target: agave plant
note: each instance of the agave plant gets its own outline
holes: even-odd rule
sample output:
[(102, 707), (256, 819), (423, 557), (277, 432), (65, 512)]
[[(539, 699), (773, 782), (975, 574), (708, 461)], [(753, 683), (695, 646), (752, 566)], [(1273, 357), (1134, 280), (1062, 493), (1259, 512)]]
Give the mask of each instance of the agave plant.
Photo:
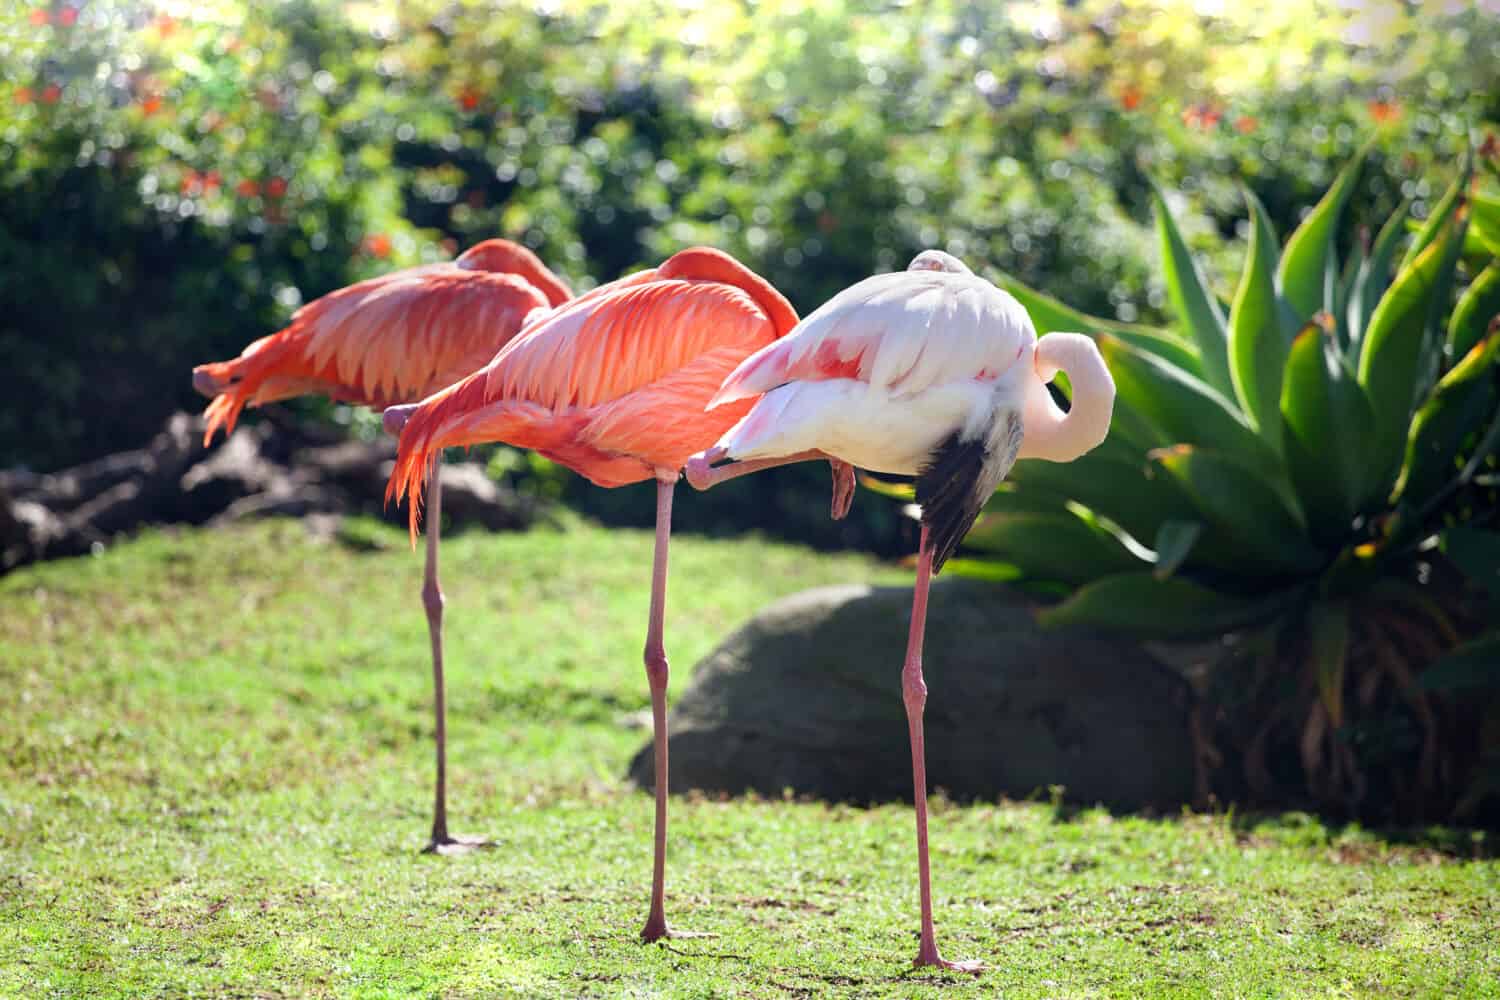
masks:
[[(1500, 699), (1465, 698), (1465, 687), (1500, 684), (1500, 617), (1482, 613), (1484, 594), (1500, 611), (1500, 543), (1495, 452), (1500, 444), (1500, 263), (1500, 201), (1477, 193), (1469, 167), (1418, 227), (1401, 211), (1338, 263), (1339, 225), (1363, 156), (1351, 163), (1282, 246), (1256, 197), (1246, 189), (1250, 231), (1245, 263), (1227, 310), (1208, 285), (1159, 191), (1155, 200), (1164, 274), (1177, 325), (1158, 330), (1088, 317), (1013, 281), (1006, 284), (1028, 308), (1039, 330), (1083, 330), (1095, 336), (1118, 385), (1112, 434), (1099, 450), (1072, 464), (1020, 463), (977, 523), (955, 570), (1066, 584), (1066, 598), (1039, 613), (1045, 625), (1094, 627), (1158, 638), (1221, 637), (1208, 694), (1216, 713), (1215, 738), (1234, 741), (1250, 792), (1264, 794), (1295, 776), (1322, 805), (1387, 816), (1474, 807), (1485, 793), (1483, 755), (1500, 753)], [(1224, 792), (1245, 788), (1222, 770), (1213, 779)]]

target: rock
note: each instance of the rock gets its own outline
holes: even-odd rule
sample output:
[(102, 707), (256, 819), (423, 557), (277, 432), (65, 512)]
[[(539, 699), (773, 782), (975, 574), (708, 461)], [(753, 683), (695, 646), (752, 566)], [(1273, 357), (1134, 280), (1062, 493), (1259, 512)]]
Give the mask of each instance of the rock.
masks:
[(245, 496), (233, 502), (208, 521), (211, 526), (255, 517), (280, 516), (304, 517), (315, 514), (335, 514), (348, 508), (350, 502), (340, 492), (312, 484), (285, 484), (269, 491)]
[[(1185, 682), (1134, 645), (1084, 634), (1041, 631), (1016, 593), (983, 581), (943, 578), (932, 588), (924, 660), (928, 694), (925, 720), (929, 785), (959, 798), (1025, 797), (1060, 784), (1070, 800), (1122, 808), (1171, 807), (1193, 798), (1194, 752), (1189, 726), (1190, 692)], [(671, 715), (671, 790), (779, 795), (785, 790), (830, 800), (875, 801), (911, 797), (910, 750), (899, 681), (912, 602), (910, 587), (841, 586), (808, 591), (772, 605), (722, 642), (695, 670), (691, 685)], [(642, 786), (653, 786), (650, 743), (633, 760), (629, 775)]]
[(206, 522), (239, 499), (258, 493), (278, 491), (285, 495), (295, 490), (284, 469), (261, 456), (258, 437), (247, 429), (239, 429), (204, 460), (193, 465), (181, 476), (177, 519), (191, 523)]
[(529, 505), (511, 489), (497, 485), (477, 463), (444, 463), (441, 468), (442, 486), (442, 506), (445, 517), (458, 524), (478, 524), (489, 530), (496, 531), (525, 529), (533, 519), (533, 513)]
[(0, 572), (40, 558), (64, 531), (61, 521), (40, 503), (27, 500), (15, 500), (0, 486)]

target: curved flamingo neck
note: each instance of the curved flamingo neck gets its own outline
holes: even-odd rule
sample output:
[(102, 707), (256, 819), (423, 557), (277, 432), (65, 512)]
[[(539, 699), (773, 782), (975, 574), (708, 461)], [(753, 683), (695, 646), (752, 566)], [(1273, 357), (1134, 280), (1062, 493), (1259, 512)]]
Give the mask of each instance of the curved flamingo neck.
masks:
[(461, 268), (514, 274), (526, 280), (543, 293), (552, 307), (560, 305), (574, 296), (567, 284), (547, 267), (535, 253), (525, 247), (505, 239), (490, 239), (475, 245), (454, 261)]
[[(1108, 433), (1115, 395), (1113, 380), (1095, 343), (1085, 335), (1074, 333), (1050, 333), (1037, 340), (1034, 355), (1036, 378), (1027, 380), (1023, 419), (1024, 437), (1018, 458), (1039, 458), (1057, 462), (1073, 461), (1102, 443)], [(1066, 373), (1072, 388), (1071, 407), (1066, 413), (1058, 407), (1047, 388), (1059, 370)]]
[(784, 336), (797, 324), (798, 318), (794, 308), (772, 284), (723, 251), (707, 247), (694, 247), (675, 254), (656, 270), (659, 278), (681, 278), (722, 282), (743, 289), (771, 320), (777, 338)]

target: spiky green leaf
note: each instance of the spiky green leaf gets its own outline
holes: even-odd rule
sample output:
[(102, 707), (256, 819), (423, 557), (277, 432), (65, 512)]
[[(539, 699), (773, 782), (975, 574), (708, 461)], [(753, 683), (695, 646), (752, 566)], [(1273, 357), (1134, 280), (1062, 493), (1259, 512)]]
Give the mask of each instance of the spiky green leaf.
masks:
[(1020, 568), (1031, 578), (1078, 584), (1102, 576), (1138, 568), (1142, 564), (1113, 536), (1066, 511), (999, 513), (982, 515), (963, 542), (966, 548), (975, 551), (991, 553)]
[(1282, 313), (1275, 282), (1278, 244), (1265, 210), (1253, 193), (1246, 188), (1243, 193), (1250, 209), (1252, 225), (1246, 259), (1229, 318), (1228, 346), (1234, 391), (1242, 408), (1263, 438), (1274, 448), (1279, 449), (1281, 436), (1279, 404), (1283, 369), (1290, 338), (1282, 323)]
[(1465, 201), (1464, 193), (1472, 176), (1472, 151), (1466, 153), (1463, 165), (1459, 174), (1436, 204), (1408, 247), (1400, 266), (1400, 271), (1410, 267), (1417, 259), (1442, 233), (1449, 220)]
[(1195, 348), (1167, 331), (1141, 325), (1121, 323), (1091, 316), (1074, 309), (1054, 298), (1027, 286), (1015, 278), (1002, 273), (995, 283), (1014, 296), (1028, 312), (1039, 336), (1056, 331), (1073, 331), (1093, 335), (1108, 332), (1137, 347), (1163, 358), (1187, 371), (1201, 375), (1201, 365)]
[(1268, 571), (1305, 572), (1318, 567), (1326, 558), (1310, 541), (1298, 511), (1288, 505), (1284, 497), (1251, 468), (1226, 455), (1188, 445), (1179, 445), (1154, 452), (1149, 456), (1159, 469), (1176, 481), (1191, 498), (1212, 531), (1236, 543), (1244, 566)]
[(1346, 535), (1352, 519), (1369, 497), (1370, 489), (1366, 455), (1372, 419), (1371, 409), (1363, 391), (1321, 326), (1311, 323), (1296, 337), (1287, 360), (1280, 407), (1283, 418), (1283, 454), (1289, 475), (1308, 520), (1310, 532), (1315, 540), (1332, 543)]
[(1462, 445), (1470, 436), (1480, 431), (1486, 419), (1494, 413), (1497, 394), (1494, 366), (1500, 353), (1500, 334), (1494, 334), (1479, 343), (1440, 381), (1432, 394), (1416, 413), (1407, 440), (1403, 466), (1391, 499), (1421, 506), (1461, 474)]
[(1279, 466), (1275, 451), (1258, 437), (1236, 405), (1217, 390), (1187, 372), (1109, 335), (1100, 335), (1098, 345), (1117, 386), (1117, 406), (1126, 407), (1156, 428), (1155, 442), (1204, 444), (1240, 456), (1273, 475)]
[(1152, 572), (1156, 579), (1166, 579), (1172, 576), (1187, 558), (1203, 533), (1204, 527), (1202, 521), (1165, 520), (1158, 529), (1153, 547), (1157, 557)]
[(1334, 241), (1340, 216), (1356, 182), (1364, 160), (1371, 145), (1367, 143), (1342, 170), (1334, 183), (1289, 238), (1280, 261), (1279, 278), (1283, 295), (1293, 310), (1297, 322), (1304, 322), (1320, 310), (1327, 308), (1324, 300), (1326, 261), (1334, 251)]
[(1321, 700), (1335, 730), (1343, 724), (1343, 688), (1350, 634), (1349, 623), (1349, 604), (1344, 601), (1317, 601), (1308, 608), (1308, 641), (1307, 652), (1310, 668), (1316, 680)]
[(1437, 292), (1445, 286), (1454, 265), (1461, 239), (1460, 218), (1455, 215), (1438, 239), (1426, 248), (1411, 265), (1401, 270), (1377, 307), (1361, 347), (1357, 377), (1372, 406), (1374, 419), (1370, 462), (1377, 483), (1393, 482), (1404, 447), (1405, 435), (1416, 401), (1417, 391), (1427, 376), (1430, 362), (1423, 349), (1431, 347), (1428, 331), (1430, 318), (1438, 305)]
[(1451, 315), (1447, 333), (1446, 354), (1451, 359), (1461, 359), (1481, 340), (1490, 326), (1500, 314), (1500, 259), (1489, 263), (1473, 280), (1460, 298)]
[(1153, 195), (1158, 231), (1161, 240), (1164, 275), (1169, 296), (1184, 328), (1191, 332), (1200, 361), (1204, 381), (1221, 394), (1231, 395), (1233, 390), (1228, 361), (1226, 322), (1221, 308), (1175, 222), (1161, 192), (1153, 186)]
[(1348, 349), (1352, 357), (1357, 358), (1360, 345), (1376, 306), (1390, 284), (1395, 252), (1404, 233), (1403, 221), (1407, 212), (1404, 203), (1387, 221), (1380, 231), (1367, 258), (1362, 263), (1347, 305), (1347, 333)]
[(1177, 577), (1159, 580), (1149, 572), (1133, 572), (1102, 578), (1084, 586), (1063, 602), (1038, 612), (1038, 621), (1047, 628), (1072, 627), (1105, 629), (1147, 637), (1180, 637), (1209, 636), (1266, 619), (1296, 599), (1296, 591), (1279, 592), (1267, 598), (1247, 598), (1216, 591)]

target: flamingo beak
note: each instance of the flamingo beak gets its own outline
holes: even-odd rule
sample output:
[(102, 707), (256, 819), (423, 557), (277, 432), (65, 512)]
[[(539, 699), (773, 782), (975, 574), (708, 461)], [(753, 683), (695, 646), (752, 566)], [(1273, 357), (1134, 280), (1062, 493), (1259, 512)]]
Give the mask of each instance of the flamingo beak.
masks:
[(391, 407), (385, 410), (382, 416), (382, 425), (385, 432), (390, 435), (398, 437), (413, 412), (417, 408), (417, 404), (408, 404)]
[(193, 370), (193, 386), (195, 390), (206, 397), (213, 398), (220, 394), (221, 388), (217, 379), (206, 370), (206, 366), (199, 366)]

